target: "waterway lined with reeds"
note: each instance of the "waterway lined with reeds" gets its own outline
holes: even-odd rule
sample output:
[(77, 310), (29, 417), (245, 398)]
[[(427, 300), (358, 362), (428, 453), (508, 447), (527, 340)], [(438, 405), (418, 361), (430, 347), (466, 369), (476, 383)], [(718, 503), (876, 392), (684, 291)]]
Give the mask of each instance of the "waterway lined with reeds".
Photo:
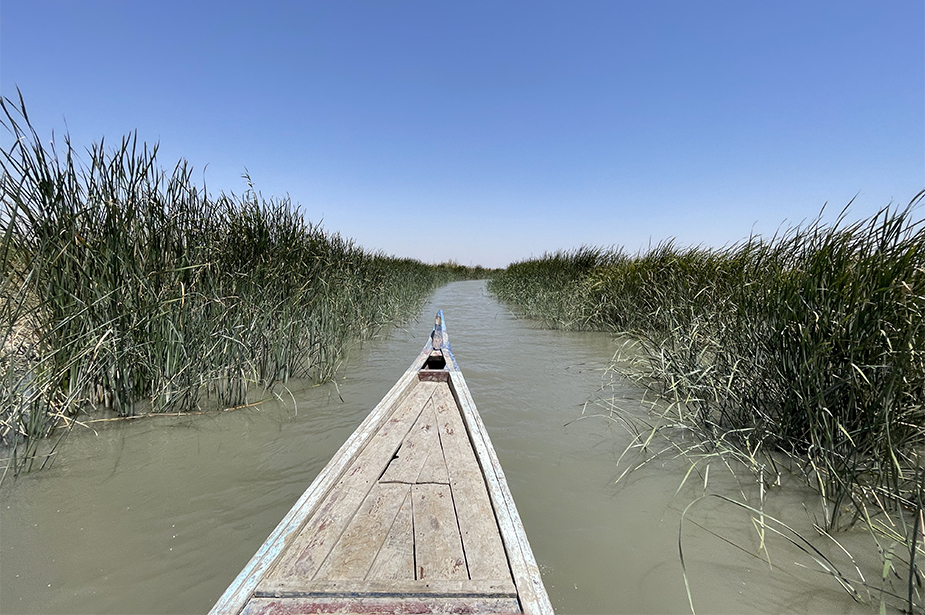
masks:
[[(75, 430), (61, 447), (52, 468), (25, 475), (0, 487), (0, 610), (4, 613), (205, 613), (338, 448), (410, 364), (431, 330), (434, 311), (443, 308), (453, 348), (502, 464), (555, 609), (561, 613), (684, 613), (689, 609), (678, 553), (679, 523), (683, 509), (702, 492), (703, 478), (690, 479), (676, 495), (689, 463), (682, 459), (645, 467), (615, 485), (622, 468), (616, 464), (630, 438), (611, 420), (595, 416), (602, 408), (584, 403), (594, 396), (618, 343), (608, 334), (540, 330), (533, 322), (516, 319), (477, 282), (457, 282), (439, 289), (414, 322), (356, 348), (334, 384), (301, 388), (293, 384), (278, 400), (234, 412), (94, 424)], [(698, 613), (723, 612), (876, 612), (880, 598), (864, 595), (869, 604), (858, 604), (808, 557), (769, 534), (769, 556), (759, 552), (759, 537), (747, 511), (710, 496), (688, 510), (681, 535), (693, 600)], [(816, 496), (796, 483), (767, 497), (764, 509), (813, 540), (813, 545), (857, 577), (848, 557), (828, 538), (815, 535), (802, 501)], [(710, 470), (709, 491), (755, 504), (758, 487), (738, 483), (720, 465)], [(836, 536), (854, 556), (870, 584), (877, 585), (880, 563), (874, 552), (868, 563), (862, 556), (871, 550), (871, 539), (860, 533)], [(645, 414), (641, 391), (620, 382), (597, 395), (616, 396), (624, 409)]]

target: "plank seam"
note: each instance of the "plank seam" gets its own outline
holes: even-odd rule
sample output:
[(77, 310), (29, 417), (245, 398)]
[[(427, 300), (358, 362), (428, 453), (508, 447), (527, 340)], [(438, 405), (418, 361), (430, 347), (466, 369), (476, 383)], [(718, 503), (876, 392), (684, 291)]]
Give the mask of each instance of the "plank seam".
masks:
[[(332, 541), (331, 546), (321, 561), (312, 575), (313, 581), (324, 567), (325, 563), (329, 560), (336, 546), (340, 542), (351, 523), (362, 507), (362, 499), (360, 504), (343, 526), (338, 534), (336, 539)], [(408, 433), (412, 429), (418, 417), (423, 411), (423, 410), (433, 397), (433, 390), (430, 395), (426, 398), (421, 406), (421, 410), (415, 415), (414, 419), (409, 421)], [(375, 432), (366, 443), (361, 451), (357, 453), (355, 459), (358, 459), (360, 454), (363, 452), (375, 436)], [(402, 445), (401, 444), (407, 436), (407, 432), (399, 442), (395, 450), (392, 454), (393, 459)], [(369, 488), (365, 497), (369, 497), (369, 495), (378, 482), (378, 479), (371, 483)], [(387, 421), (389, 416), (393, 416), (398, 409), (397, 403), (391, 414), (386, 416)], [(332, 490), (338, 482), (334, 482), (331, 487)], [(379, 476), (380, 478), (385, 472), (384, 468), (382, 472)], [(411, 394), (405, 399), (411, 399)], [(390, 464), (386, 463), (385, 468)], [(349, 463), (345, 468), (349, 468)], [(366, 570), (368, 575), (369, 569)]]
[[(337, 482), (330, 477), (349, 465), (362, 449), (368, 439), (361, 435), (362, 428), (380, 424), (387, 416), (386, 412), (393, 404), (401, 402), (412, 390), (416, 374), (415, 366), (429, 351), (426, 345), (418, 358), (366, 417), (357, 430), (347, 440), (335, 456), (328, 462), (315, 479), (277, 526), (210, 610), (210, 614), (239, 613), (255, 590), (258, 584), (275, 569), (285, 548), (308, 520), (318, 504)], [(343, 457), (338, 454), (346, 450), (352, 451)]]
[[(364, 574), (364, 581), (368, 578), (370, 572), (374, 567), (380, 553), (381, 553), (383, 546), (386, 542), (401, 512), (402, 506), (404, 503), (404, 499), (397, 509), (394, 517), (387, 530), (383, 534), (383, 538), (378, 548), (375, 556), (371, 560), (369, 566)], [(410, 496), (410, 487), (409, 490), (409, 494), (406, 498)], [(412, 518), (412, 524), (413, 522), (413, 516)]]
[(413, 575), (414, 580), (418, 580), (417, 553), (417, 546), (415, 526), (414, 501), (414, 491), (413, 486), (409, 486), (409, 494), (411, 506), (411, 529), (412, 551)]
[[(488, 434), (469, 392), (461, 371), (456, 371), (451, 374), (450, 389), (459, 406), (467, 433), (488, 486), (490, 500), (501, 530), (502, 540), (508, 552), (508, 564), (518, 590), (518, 599), (525, 612), (551, 614), (553, 610), (543, 583), (540, 571), (528, 542), (524, 528), (502, 469)], [(483, 465), (484, 460), (490, 467)], [(495, 501), (496, 495), (500, 501)]]
[[(469, 562), (469, 558), (466, 549), (466, 542), (463, 538), (463, 531), (459, 521), (459, 516), (456, 504), (456, 496), (452, 481), (448, 477), (448, 485), (453, 505), (454, 518), (456, 523), (457, 532), (460, 537), (460, 542), (464, 560), (466, 564), (466, 570), (467, 578), (471, 579), (472, 577)], [(445, 465), (447, 464), (445, 450), (443, 443), (442, 429), (438, 426), (437, 430), (438, 441)]]

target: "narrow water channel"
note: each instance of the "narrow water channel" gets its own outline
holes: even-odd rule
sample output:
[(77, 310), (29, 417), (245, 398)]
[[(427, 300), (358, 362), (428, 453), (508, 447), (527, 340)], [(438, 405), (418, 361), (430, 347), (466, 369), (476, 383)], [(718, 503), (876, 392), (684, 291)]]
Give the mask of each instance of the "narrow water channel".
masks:
[[(452, 347), (497, 451), (557, 613), (682, 613), (690, 612), (678, 552), (680, 513), (697, 493), (693, 479), (676, 495), (688, 462), (648, 465), (617, 485), (617, 459), (628, 442), (627, 433), (605, 418), (581, 418), (584, 403), (595, 393), (617, 344), (606, 334), (550, 332), (515, 318), (486, 293), (484, 282), (459, 282), (439, 289), (415, 321), (355, 350), (334, 385), (288, 389), (276, 400), (248, 409), (198, 416), (94, 424), (71, 433), (52, 468), (10, 481), (0, 489), (0, 613), (205, 613), (338, 448), (410, 364), (430, 332), (434, 311), (444, 309)], [(696, 612), (874, 613), (879, 604), (857, 604), (832, 580), (792, 551), (770, 549), (771, 566), (689, 522), (682, 538)], [(759, 543), (748, 514), (713, 497), (692, 508), (687, 517), (757, 553)], [(810, 494), (796, 488), (769, 500), (772, 513), (811, 533), (811, 520), (801, 505)], [(712, 469), (711, 490), (718, 484), (732, 497), (750, 497), (750, 485), (739, 486), (717, 468)], [(626, 409), (643, 413), (639, 391), (627, 386), (616, 391)], [(877, 561), (860, 567), (876, 570)]]

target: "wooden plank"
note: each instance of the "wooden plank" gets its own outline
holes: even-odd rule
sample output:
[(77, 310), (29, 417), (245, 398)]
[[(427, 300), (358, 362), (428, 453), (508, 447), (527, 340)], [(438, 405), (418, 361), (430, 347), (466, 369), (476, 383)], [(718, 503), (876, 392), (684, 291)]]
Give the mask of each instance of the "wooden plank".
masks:
[[(246, 603), (248, 612), (520, 612), (552, 614), (552, 608), (502, 470), (451, 350), (440, 311), (433, 337), (409, 369), (338, 452), (211, 610), (212, 613), (237, 613)], [(407, 487), (411, 506), (402, 503), (373, 562), (373, 569), (379, 567), (378, 560), (405, 562), (396, 568), (408, 568), (407, 535), (425, 539), (412, 555), (411, 560), (423, 553), (436, 552), (426, 544), (426, 537), (415, 535), (421, 525), (443, 517), (442, 532), (453, 525), (445, 511), (437, 513), (427, 507), (440, 507), (446, 498), (434, 497), (442, 489), (457, 506), (456, 532), (451, 532), (466, 559), (452, 562), (458, 568), (473, 569), (473, 559), (479, 560), (479, 541), (468, 541), (473, 531), (501, 542), (505, 560), (510, 562), (502, 580), (467, 580), (464, 574), (455, 579), (366, 579), (311, 581), (281, 574), (286, 563), (302, 555), (287, 548), (297, 543), (305, 549), (314, 539), (307, 530), (337, 492), (369, 490), (381, 478), (400, 443), (391, 441), (391, 451), (374, 433), (383, 426), (389, 440), (397, 430), (413, 428), (416, 417), (394, 423), (390, 418), (396, 403), (418, 389), (412, 382), (420, 379), (419, 370), (435, 351), (441, 352), (446, 362), (447, 383), (438, 385), (450, 392), (447, 417), (457, 416), (463, 427), (452, 426), (437, 437), (440, 445), (431, 448), (415, 481), (421, 484)], [(471, 507), (472, 498), (466, 497), (473, 478), (482, 475), (481, 484), (498, 529), (484, 534), (465, 519), (485, 503)], [(470, 454), (477, 472), (463, 472), (457, 463), (460, 449), (446, 450), (444, 444), (457, 447), (464, 437), (471, 442)], [(358, 466), (360, 459), (374, 448), (379, 462), (378, 474)], [(353, 516), (348, 512), (335, 535), (343, 533), (351, 543)], [(291, 598), (254, 597), (254, 591), (285, 590)], [(406, 552), (389, 555), (389, 538), (394, 535), (393, 547), (401, 544), (400, 535), (405, 535)], [(471, 594), (503, 584), (505, 595)], [(341, 503), (352, 502), (355, 511), (363, 504), (363, 496), (356, 500), (339, 495)], [(383, 533), (388, 515), (383, 512), (376, 533)], [(321, 551), (330, 551), (338, 540), (326, 541)], [(414, 496), (422, 494), (432, 501), (416, 503)], [(308, 595), (303, 592), (309, 586), (321, 592)], [(331, 523), (320, 522), (327, 532)], [(324, 557), (342, 557), (333, 552)], [(370, 594), (372, 588), (383, 592)]]
[(412, 485), (412, 507), (415, 547), (415, 571), (417, 580), (440, 579), (468, 579), (469, 577), (451, 492), (449, 486), (436, 484)]
[(394, 482), (412, 484), (416, 481), (428, 457), (430, 451), (434, 446), (439, 447), (439, 442), (436, 430), (436, 420), (431, 399), (427, 404), (416, 422), (396, 453), (396, 457), (392, 459), (379, 482)]
[(409, 485), (393, 484), (375, 484), (325, 561), (315, 576), (316, 580), (364, 579), (384, 542), (402, 505), (411, 491)]
[(409, 368), (376, 406), (323, 469), (240, 572), (210, 610), (210, 615), (224, 615), (240, 612), (258, 584), (274, 568), (290, 542), (311, 516), (345, 469), (363, 448), (376, 430), (391, 413), (396, 404), (400, 404), (418, 385), (417, 368), (429, 355), (431, 348), (429, 342)]
[(449, 372), (445, 370), (422, 370), (418, 372), (418, 380), (426, 381), (447, 382), (449, 378)]
[[(542, 581), (541, 575), (500, 463), (462, 374), (457, 367), (451, 372), (450, 386), (470, 433), (474, 449), (482, 464), (484, 475), (492, 502), (497, 512), (497, 518), (522, 607), (525, 613), (544, 615), (553, 615), (554, 611)], [(449, 351), (449, 360), (455, 365), (453, 355)]]
[(411, 490), (410, 486), (405, 486), (405, 497), (386, 538), (366, 578), (371, 581), (390, 580), (411, 580), (415, 579), (414, 560), (414, 546), (412, 513)]
[(332, 595), (354, 595), (409, 596), (416, 595), (439, 596), (482, 596), (511, 597), (516, 596), (516, 589), (511, 579), (497, 580), (461, 580), (433, 579), (396, 581), (388, 580), (373, 581), (367, 580), (315, 581), (305, 584), (289, 580), (278, 580), (256, 594), (261, 597), (298, 597)]
[(289, 546), (267, 578), (301, 578), (307, 581), (313, 578), (350, 521), (417, 418), (437, 385), (420, 381), (411, 393), (379, 428), (353, 462), (343, 473), (340, 479)]
[(480, 597), (476, 598), (429, 597), (320, 597), (283, 599), (275, 598), (255, 598), (250, 601), (244, 611), (245, 615), (283, 615), (307, 613), (365, 613), (466, 614), (477, 615), (521, 613), (517, 598)]
[(444, 454), (461, 534), (471, 578), (476, 579), (496, 579), (511, 575), (498, 525), (481, 470), (472, 448), (468, 434), (456, 402), (448, 386), (441, 386), (434, 393), (433, 399), (439, 427), (438, 432)]
[(448, 472), (443, 450), (439, 440), (439, 436), (435, 433), (434, 440), (430, 449), (429, 454), (419, 475), (416, 480), (417, 484), (433, 483), (449, 485), (449, 481)]

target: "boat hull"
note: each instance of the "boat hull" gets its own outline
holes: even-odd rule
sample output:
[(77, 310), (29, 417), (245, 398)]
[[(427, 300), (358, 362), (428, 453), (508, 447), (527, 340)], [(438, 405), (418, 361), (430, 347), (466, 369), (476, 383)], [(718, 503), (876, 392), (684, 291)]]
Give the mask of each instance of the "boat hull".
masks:
[(212, 609), (212, 613), (283, 613), (342, 612), (365, 613), (552, 613), (551, 606), (498, 459), (451, 350), (440, 312), (433, 334), (419, 356), (323, 470)]

